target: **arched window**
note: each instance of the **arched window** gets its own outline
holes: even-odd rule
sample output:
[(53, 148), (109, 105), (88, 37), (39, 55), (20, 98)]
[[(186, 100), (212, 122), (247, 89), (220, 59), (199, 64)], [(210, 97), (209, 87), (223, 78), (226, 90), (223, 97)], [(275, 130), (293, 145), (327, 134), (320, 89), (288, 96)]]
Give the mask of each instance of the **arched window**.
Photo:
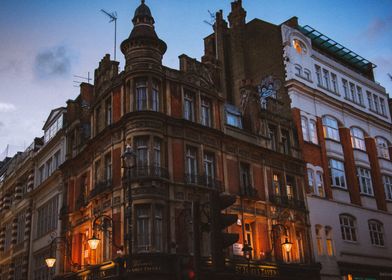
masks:
[(376, 141), (378, 157), (388, 159), (390, 159), (388, 147), (388, 142), (385, 138), (381, 137), (376, 137)]
[(339, 215), (342, 238), (343, 240), (356, 242), (357, 240), (356, 220), (353, 216), (346, 214), (341, 214), (340, 217)]
[(325, 138), (334, 139), (332, 140), (340, 141), (338, 126), (338, 121), (334, 118), (330, 116), (324, 116), (322, 120), (323, 122), (323, 126), (324, 134)]
[(365, 138), (364, 132), (362, 129), (355, 127), (354, 127), (350, 129), (351, 133), (351, 137), (352, 147), (356, 149), (360, 149), (361, 150), (366, 151), (365, 142), (364, 138)]
[(307, 50), (305, 44), (301, 41), (298, 39), (293, 39), (293, 46), (297, 53), (300, 54), (306, 54)]
[(379, 246), (384, 246), (384, 235), (383, 224), (380, 222), (376, 220), (369, 220), (368, 223), (369, 231), (372, 245)]
[(300, 65), (296, 64), (295, 65), (295, 74), (301, 77), (302, 75), (302, 67)]

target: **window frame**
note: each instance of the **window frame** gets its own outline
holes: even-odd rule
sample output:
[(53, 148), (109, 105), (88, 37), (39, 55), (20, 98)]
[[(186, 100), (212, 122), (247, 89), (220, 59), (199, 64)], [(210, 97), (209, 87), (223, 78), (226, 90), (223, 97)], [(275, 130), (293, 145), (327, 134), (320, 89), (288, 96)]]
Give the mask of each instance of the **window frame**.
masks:
[(336, 141), (340, 141), (339, 127), (339, 123), (337, 119), (331, 116), (327, 115), (324, 115), (322, 119), (323, 128), (324, 136), (326, 139), (330, 139)]
[(351, 127), (350, 130), (351, 142), (353, 149), (357, 149), (362, 151), (366, 151), (365, 137), (365, 133), (361, 128), (355, 127)]
[(341, 233), (342, 240), (349, 242), (357, 243), (358, 241), (357, 227), (356, 222), (356, 218), (353, 216), (349, 214), (340, 214), (339, 217)]
[(381, 247), (385, 247), (385, 239), (384, 228), (383, 223), (379, 221), (374, 219), (370, 219), (369, 221), (368, 219), (368, 226), (371, 243), (374, 246)]
[[(328, 162), (329, 164), (330, 173), (331, 179), (331, 186), (336, 187), (342, 189), (347, 189), (347, 185), (345, 173), (344, 163), (341, 161), (337, 159), (333, 158), (329, 158)], [(340, 184), (335, 184), (338, 179), (339, 183)]]
[(360, 193), (365, 195), (374, 196), (374, 192), (372, 182), (371, 172), (369, 169), (362, 167), (358, 166), (360, 167), (357, 167), (357, 175), (359, 183), (360, 189)]

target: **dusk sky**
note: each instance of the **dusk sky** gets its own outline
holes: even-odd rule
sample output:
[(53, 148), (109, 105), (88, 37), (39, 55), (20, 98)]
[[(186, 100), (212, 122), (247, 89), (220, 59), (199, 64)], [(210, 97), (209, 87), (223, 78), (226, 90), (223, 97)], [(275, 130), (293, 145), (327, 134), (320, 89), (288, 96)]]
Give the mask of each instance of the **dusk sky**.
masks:
[[(131, 21), (134, 11), (141, 1), (131, 0), (32, 0), (1, 0), (0, 7), (0, 161), (4, 155), (3, 151), (9, 143), (13, 152), (15, 149), (24, 150), (35, 138), (43, 135), (42, 127), (51, 110), (66, 105), (66, 100), (75, 98), (80, 92), (73, 80), (82, 81), (72, 75), (87, 76), (88, 71), (92, 77), (99, 62), (106, 53), (113, 55), (114, 25), (99, 9), (104, 9), (110, 12), (116, 11), (118, 16), (117, 29), (117, 46), (128, 37), (133, 25)], [(376, 71), (376, 80), (383, 85), (389, 94), (392, 89), (392, 82), (386, 73), (392, 73), (392, 0), (310, 1), (282, 0), (271, 1), (259, 0), (243, 0), (243, 5), (247, 12), (247, 21), (258, 18), (278, 25), (292, 16), (298, 16), (300, 25), (309, 25), (322, 33), (377, 65)], [(208, 11), (215, 12), (222, 8), (225, 19), (230, 11), (230, 0), (146, 0), (155, 20), (155, 26), (158, 36), (167, 43), (168, 47), (163, 62), (167, 67), (178, 68), (178, 56), (183, 53), (198, 59), (203, 55), (203, 38), (212, 32), (212, 27), (202, 21), (211, 21)], [(123, 55), (117, 47), (117, 58), (120, 62), (120, 69), (124, 67)]]

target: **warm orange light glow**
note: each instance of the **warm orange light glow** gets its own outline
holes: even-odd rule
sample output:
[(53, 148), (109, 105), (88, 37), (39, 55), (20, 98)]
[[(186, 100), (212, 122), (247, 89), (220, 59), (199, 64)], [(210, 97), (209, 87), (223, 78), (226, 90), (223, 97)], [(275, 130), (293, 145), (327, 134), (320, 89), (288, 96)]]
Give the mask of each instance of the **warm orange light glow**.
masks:
[(49, 257), (45, 259), (45, 261), (48, 267), (51, 268), (53, 267), (56, 261), (57, 260), (53, 257)]
[(282, 245), (287, 253), (289, 253), (291, 251), (292, 245), (294, 243), (289, 242), (288, 238), (286, 236), (285, 241), (286, 242), (282, 243)]
[(100, 239), (94, 236), (88, 240), (88, 242), (90, 249), (94, 250), (97, 249), (98, 245), (99, 245)]

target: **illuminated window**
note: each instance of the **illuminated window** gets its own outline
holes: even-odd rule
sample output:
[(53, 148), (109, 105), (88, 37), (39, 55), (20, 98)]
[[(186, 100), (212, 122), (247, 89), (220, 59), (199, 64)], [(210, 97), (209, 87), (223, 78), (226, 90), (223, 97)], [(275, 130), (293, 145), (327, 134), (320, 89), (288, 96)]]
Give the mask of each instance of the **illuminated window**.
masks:
[(300, 54), (306, 54), (307, 51), (306, 48), (305, 44), (301, 41), (297, 39), (294, 39), (293, 42), (293, 46), (297, 53)]
[(326, 226), (325, 229), (326, 242), (327, 254), (329, 256), (334, 256), (334, 249), (332, 235), (332, 228), (328, 226)]
[(280, 195), (281, 191), (280, 190), (280, 184), (279, 175), (277, 174), (273, 174), (273, 186), (275, 194), (276, 195)]
[(321, 232), (322, 226), (320, 225), (316, 225), (315, 228), (316, 237), (317, 253), (319, 255), (323, 255), (323, 247), (322, 234), (322, 230)]

